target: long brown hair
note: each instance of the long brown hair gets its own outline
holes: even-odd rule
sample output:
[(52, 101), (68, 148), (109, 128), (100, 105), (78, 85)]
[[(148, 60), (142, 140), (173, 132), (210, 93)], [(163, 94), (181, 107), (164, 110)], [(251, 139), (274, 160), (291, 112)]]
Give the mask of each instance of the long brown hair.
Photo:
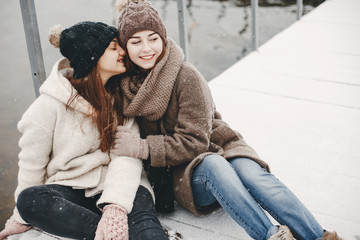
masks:
[(100, 136), (101, 141), (100, 146), (101, 151), (104, 152), (108, 150), (112, 144), (114, 139), (114, 135), (118, 124), (123, 125), (125, 120), (125, 118), (122, 112), (122, 106), (123, 108), (120, 86), (120, 80), (119, 76), (114, 76), (109, 79), (105, 86), (102, 83), (97, 67), (95, 67), (86, 77), (79, 79), (74, 79), (72, 76), (69, 80), (77, 92), (74, 92), (67, 103), (66, 108), (69, 109), (71, 104), (77, 97), (81, 96), (93, 106), (94, 111), (88, 113), (88, 116), (92, 118), (93, 122), (96, 123)]

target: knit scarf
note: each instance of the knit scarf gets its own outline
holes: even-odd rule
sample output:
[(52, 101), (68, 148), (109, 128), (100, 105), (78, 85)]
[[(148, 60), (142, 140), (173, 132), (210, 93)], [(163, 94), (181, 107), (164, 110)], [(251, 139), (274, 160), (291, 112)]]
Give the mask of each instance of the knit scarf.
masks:
[(163, 58), (158, 62), (153, 70), (144, 78), (128, 76), (121, 80), (121, 87), (123, 92), (124, 116), (133, 117), (141, 116), (151, 121), (155, 121), (163, 116), (168, 106), (172, 91), (178, 74), (184, 61), (184, 56), (180, 47), (171, 39), (167, 39), (166, 52)]

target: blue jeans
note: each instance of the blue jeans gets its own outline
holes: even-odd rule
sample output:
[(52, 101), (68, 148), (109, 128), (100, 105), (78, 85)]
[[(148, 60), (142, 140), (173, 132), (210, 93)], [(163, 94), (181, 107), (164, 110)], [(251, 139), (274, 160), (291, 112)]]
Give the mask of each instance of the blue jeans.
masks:
[(224, 158), (218, 155), (209, 155), (195, 168), (192, 179), (192, 186), (195, 204), (201, 207), (208, 206), (217, 201), (230, 216), (254, 239), (267, 239), (269, 230), (274, 228), (271, 222), (263, 210), (265, 210), (282, 225), (287, 225), (297, 239), (315, 240), (323, 235), (323, 229), (308, 210), (290, 190), (273, 175), (269, 173), (254, 161), (246, 158), (235, 158), (228, 161)]
[[(28, 223), (47, 232), (55, 235), (73, 239), (94, 239), (98, 223), (100, 221), (102, 212), (97, 208), (96, 203), (100, 196), (100, 194), (89, 198), (85, 197), (84, 190), (80, 189), (72, 189), (70, 186), (55, 185), (43, 185), (31, 187), (24, 190), (20, 193), (17, 203), (17, 207), (22, 218)], [(156, 215), (153, 200), (149, 191), (144, 186), (139, 186), (134, 202), (132, 212), (128, 214), (129, 236), (130, 240), (167, 240), (168, 238)]]

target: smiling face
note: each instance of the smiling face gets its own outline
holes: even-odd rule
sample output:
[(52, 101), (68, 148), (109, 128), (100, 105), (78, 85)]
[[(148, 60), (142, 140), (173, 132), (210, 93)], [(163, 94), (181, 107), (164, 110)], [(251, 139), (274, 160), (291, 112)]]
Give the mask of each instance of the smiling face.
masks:
[(125, 53), (124, 49), (121, 48), (116, 38), (114, 38), (100, 58), (97, 64), (99, 73), (103, 83), (105, 85), (109, 78), (115, 75), (117, 75), (125, 72), (126, 70), (123, 60)]
[(161, 54), (163, 50), (163, 42), (160, 36), (156, 32), (146, 30), (148, 31), (142, 31), (134, 34), (128, 41), (126, 46), (128, 51), (129, 56), (132, 62), (137, 65), (143, 69), (147, 70), (153, 68), (158, 58)]

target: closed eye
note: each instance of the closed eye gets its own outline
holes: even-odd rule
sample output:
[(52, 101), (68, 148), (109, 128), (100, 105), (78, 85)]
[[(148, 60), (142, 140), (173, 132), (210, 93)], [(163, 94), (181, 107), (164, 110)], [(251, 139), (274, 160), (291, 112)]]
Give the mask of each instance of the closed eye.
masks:
[(135, 41), (131, 42), (131, 44), (135, 45), (140, 44), (141, 41)]

